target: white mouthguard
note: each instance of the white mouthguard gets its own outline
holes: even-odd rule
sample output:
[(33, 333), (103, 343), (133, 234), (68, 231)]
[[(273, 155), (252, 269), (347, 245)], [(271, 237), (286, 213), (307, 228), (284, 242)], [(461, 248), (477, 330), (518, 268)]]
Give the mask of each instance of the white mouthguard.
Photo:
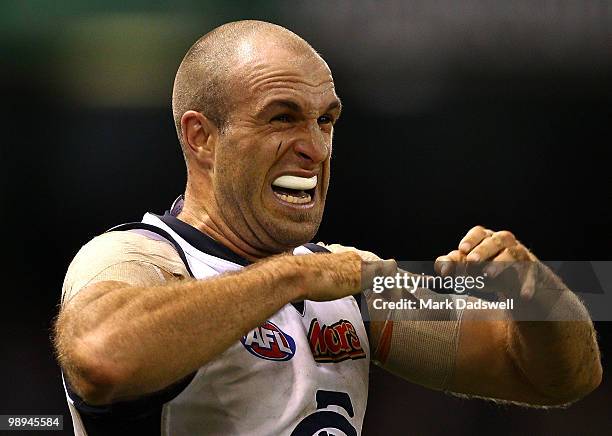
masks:
[(271, 185), (276, 186), (283, 188), (298, 190), (307, 190), (311, 189), (315, 187), (317, 183), (317, 175), (310, 178), (298, 177), (289, 175), (285, 175), (277, 178)]

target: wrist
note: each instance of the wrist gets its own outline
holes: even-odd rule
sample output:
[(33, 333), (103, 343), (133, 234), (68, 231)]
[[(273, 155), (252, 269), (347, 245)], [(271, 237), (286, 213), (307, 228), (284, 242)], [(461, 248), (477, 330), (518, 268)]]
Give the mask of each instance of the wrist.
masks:
[(276, 291), (285, 304), (294, 301), (299, 301), (307, 299), (307, 291), (308, 287), (306, 284), (308, 275), (300, 265), (295, 261), (298, 257), (287, 255), (282, 255), (273, 258), (266, 262), (261, 264), (261, 271), (265, 282), (265, 286)]

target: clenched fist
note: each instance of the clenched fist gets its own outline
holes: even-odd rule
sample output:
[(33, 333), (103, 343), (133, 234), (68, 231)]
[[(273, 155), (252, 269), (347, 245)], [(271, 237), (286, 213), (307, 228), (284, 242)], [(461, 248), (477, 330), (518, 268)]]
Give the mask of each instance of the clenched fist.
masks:
[(458, 249), (452, 251), (446, 255), (441, 256), (436, 259), (435, 268), (438, 273), (443, 276), (451, 274), (457, 270), (458, 266), (472, 263), (491, 262), (484, 267), (483, 271), (490, 278), (495, 278), (504, 270), (511, 267), (518, 271), (521, 282), (520, 293), (522, 299), (530, 300), (535, 292), (535, 280), (534, 267), (538, 260), (528, 249), (515, 238), (514, 234), (506, 230), (494, 231), (479, 225), (469, 230), (458, 245)]

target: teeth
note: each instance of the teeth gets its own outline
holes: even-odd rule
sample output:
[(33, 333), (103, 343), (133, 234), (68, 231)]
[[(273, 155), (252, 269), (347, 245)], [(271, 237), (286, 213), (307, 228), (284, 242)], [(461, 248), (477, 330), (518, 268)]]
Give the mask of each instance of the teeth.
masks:
[(283, 188), (298, 190), (308, 190), (314, 188), (317, 184), (317, 175), (310, 178), (298, 177), (289, 175), (285, 175), (277, 178), (271, 185), (276, 186)]
[(305, 204), (311, 202), (311, 198), (310, 194), (306, 193), (306, 195), (302, 197), (298, 197), (290, 195), (277, 193), (278, 192), (274, 192), (274, 194), (282, 200), (289, 203), (301, 204)]

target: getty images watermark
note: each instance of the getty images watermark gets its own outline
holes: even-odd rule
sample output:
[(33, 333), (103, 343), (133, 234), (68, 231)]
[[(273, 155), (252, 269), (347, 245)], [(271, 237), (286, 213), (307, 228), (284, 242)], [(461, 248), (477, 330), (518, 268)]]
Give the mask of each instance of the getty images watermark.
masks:
[(422, 288), (446, 289), (457, 293), (461, 293), (471, 290), (482, 290), (485, 286), (486, 272), (479, 276), (430, 276), (423, 273), (419, 275), (406, 272), (398, 272), (393, 276), (374, 276), (372, 291), (379, 294), (386, 289), (402, 288), (411, 293), (415, 293), (417, 289)]
[[(423, 274), (415, 274), (402, 271), (393, 275), (375, 276), (372, 281), (372, 292), (379, 295), (385, 291), (394, 291), (401, 290), (414, 295), (420, 289), (443, 291), (460, 295), (472, 291), (481, 291), (485, 290), (486, 279), (488, 274), (461, 276), (434, 276)], [(419, 309), (428, 310), (452, 309), (459, 310), (467, 309), (476, 310), (486, 310), (491, 309), (512, 310), (514, 306), (514, 298), (507, 298), (501, 301), (471, 300), (463, 298), (447, 298), (443, 299), (425, 298), (401, 298), (397, 301), (389, 301), (383, 298), (374, 298), (372, 303), (375, 310), (415, 310)]]
[[(371, 320), (383, 320), (391, 318), (399, 320), (446, 320), (456, 318), (458, 311), (467, 310), (477, 312), (471, 316), (481, 319), (506, 319), (508, 315), (517, 320), (577, 320), (575, 312), (565, 311), (563, 302), (568, 291), (576, 294), (594, 321), (612, 321), (612, 261), (483, 262), (476, 264), (452, 265), (452, 269), (436, 267), (432, 261), (381, 261), (364, 268), (362, 302), (366, 304), (370, 311), (363, 316)], [(444, 269), (445, 274), (437, 274)]]

